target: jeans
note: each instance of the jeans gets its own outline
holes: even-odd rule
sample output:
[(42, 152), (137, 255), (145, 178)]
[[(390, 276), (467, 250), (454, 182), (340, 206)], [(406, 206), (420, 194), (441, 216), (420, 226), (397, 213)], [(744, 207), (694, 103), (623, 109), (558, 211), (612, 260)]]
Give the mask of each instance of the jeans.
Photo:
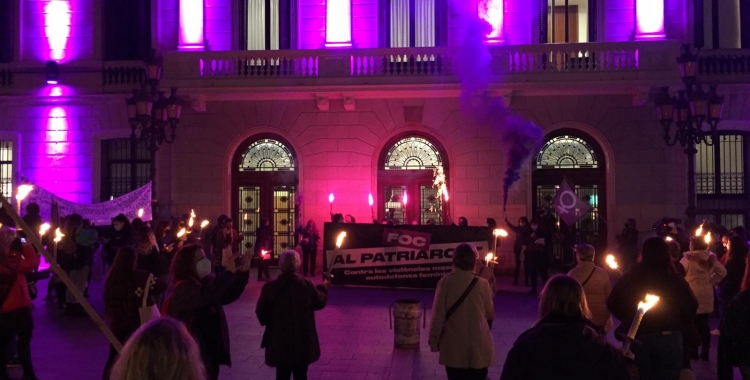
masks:
[(303, 249), (302, 259), (303, 259), (303, 273), (306, 277), (308, 273), (312, 276), (315, 276), (316, 256), (317, 250), (311, 250)]
[(8, 344), (15, 339), (16, 335), (18, 338), (17, 349), (19, 360), (23, 369), (25, 377), (33, 378), (35, 375), (32, 364), (30, 344), (32, 338), (33, 324), (31, 310), (29, 307), (0, 314), (0, 346), (0, 379), (9, 379), (7, 369), (5, 364), (8, 362)]
[(635, 357), (634, 360), (639, 370), (640, 380), (679, 380), (683, 354), (682, 335), (681, 331), (671, 331), (671, 332), (639, 334), (635, 337), (642, 344), (634, 343), (629, 347)]
[(481, 369), (465, 368), (460, 368), (446, 367), (446, 369), (448, 380), (487, 380), (488, 369), (486, 368)]
[(276, 367), (276, 380), (289, 380), (293, 377), (294, 380), (307, 380), (308, 366), (300, 366), (296, 367)]

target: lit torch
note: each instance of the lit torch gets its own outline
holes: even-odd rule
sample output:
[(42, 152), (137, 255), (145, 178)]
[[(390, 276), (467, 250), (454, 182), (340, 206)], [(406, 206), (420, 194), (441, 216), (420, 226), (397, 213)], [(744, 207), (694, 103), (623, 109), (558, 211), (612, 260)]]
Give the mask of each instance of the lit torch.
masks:
[(142, 218), (144, 214), (144, 209), (142, 208), (140, 208), (137, 213), (138, 218)]
[(672, 242), (674, 239), (672, 237), (668, 236), (666, 236), (665, 239), (666, 242)]
[(330, 193), (328, 197), (329, 202), (330, 206), (330, 214), (333, 215), (332, 208), (332, 207), (334, 200), (334, 194), (332, 193)]
[(695, 234), (695, 236), (702, 236), (703, 234), (703, 228), (705, 223), (705, 219), (703, 222), (696, 231)]
[(186, 230), (187, 229), (183, 228), (179, 230), (176, 236), (179, 238), (181, 238), (186, 235)]
[(60, 228), (56, 228), (55, 232), (55, 236), (53, 240), (54, 244), (53, 245), (53, 257), (56, 258), (57, 256), (58, 244), (62, 239), (65, 235), (61, 233), (61, 232)]
[(40, 237), (45, 235), (49, 230), (51, 228), (50, 225), (51, 224), (45, 223), (40, 226), (40, 230), (39, 231)]
[(492, 248), (493, 252), (497, 252), (497, 245), (498, 247), (497, 241), (498, 237), (500, 237), (504, 238), (508, 236), (508, 232), (506, 230), (502, 229), (494, 229), (493, 232), (493, 238), (494, 236), (493, 242), (493, 246)]
[(17, 212), (20, 216), (21, 212), (21, 204), (24, 199), (28, 196), (33, 189), (33, 185), (25, 184), (18, 186), (17, 191), (16, 198)]
[(618, 264), (615, 259), (614, 255), (610, 254), (606, 256), (606, 264), (612, 269), (618, 269)]
[(327, 269), (324, 277), (329, 280), (333, 277), (331, 274), (335, 260), (335, 258), (344, 241), (344, 240), (347, 235), (346, 231), (341, 231), (343, 232), (339, 233), (336, 239), (336, 249), (331, 256), (331, 258), (328, 262)]
[(402, 199), (403, 203), (403, 214), (404, 224), (410, 224), (408, 220), (406, 209), (408, 202), (408, 195), (406, 191), (404, 191)]
[(629, 352), (630, 344), (634, 339), (642, 319), (647, 311), (658, 303), (660, 297), (655, 295), (646, 294), (645, 298), (645, 302), (641, 301), (637, 307), (637, 312), (634, 318), (629, 330), (626, 338), (623, 344), (622, 351), (626, 356), (633, 354)]
[(372, 194), (370, 193), (368, 196), (368, 203), (371, 208), (371, 215), (373, 220), (375, 220), (374, 208), (373, 207), (374, 203), (374, 199)]
[(263, 250), (261, 250), (261, 256), (262, 260), (270, 260), (270, 256), (269, 251)]
[(704, 240), (706, 244), (710, 244), (712, 240), (712, 237), (710, 232), (707, 232), (705, 236), (704, 235)]

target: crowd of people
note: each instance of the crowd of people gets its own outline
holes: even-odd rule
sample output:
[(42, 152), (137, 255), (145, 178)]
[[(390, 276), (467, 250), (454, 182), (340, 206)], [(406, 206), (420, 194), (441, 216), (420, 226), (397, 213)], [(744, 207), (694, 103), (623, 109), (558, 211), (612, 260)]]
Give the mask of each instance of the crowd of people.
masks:
[[(306, 276), (315, 274), (316, 252), (322, 239), (313, 220), (298, 230), (297, 250), (286, 250), (277, 256), (280, 275), (272, 280), (267, 267), (275, 245), (268, 220), (262, 220), (256, 232), (256, 244), (249, 254), (240, 254), (241, 239), (230, 218), (222, 215), (211, 229), (190, 228), (189, 216), (152, 224), (118, 215), (106, 229), (98, 229), (75, 213), (59, 223), (66, 238), (59, 244), (52, 244), (56, 258), (78, 292), (68, 290), (59, 278), (53, 278), (47, 296), (70, 316), (86, 315), (75, 293), (85, 294), (99, 264), (106, 268), (103, 297), (105, 320), (123, 350), (112, 345), (102, 373), (102, 379), (218, 379), (221, 366), (231, 366), (230, 333), (223, 307), (240, 299), (247, 285), (251, 264), (258, 266), (258, 280), (264, 283), (255, 308), (258, 323), (266, 328), (260, 345), (265, 351), (265, 364), (276, 369), (276, 379), (307, 379), (308, 366), (321, 358), (319, 337), (316, 330), (315, 312), (327, 306), (329, 282), (316, 286)], [(718, 226), (706, 224), (690, 237), (672, 221), (662, 221), (655, 235), (638, 244), (639, 235), (632, 218), (618, 237), (618, 251), (625, 271), (596, 265), (597, 249), (586, 243), (573, 245), (577, 264), (565, 274), (553, 274), (549, 264), (549, 212), (543, 211), (531, 220), (520, 218), (517, 224), (505, 221), (516, 234), (514, 286), (519, 284), (522, 263), (527, 284), (535, 294), (541, 276), (542, 287), (536, 324), (519, 336), (504, 361), (501, 379), (680, 379), (691, 374), (691, 361), (709, 359), (711, 337), (709, 315), (720, 314), (717, 372), (718, 380), (731, 380), (736, 366), (744, 379), (750, 380), (750, 271), (748, 245), (742, 228), (724, 231)], [(448, 380), (484, 380), (497, 357), (491, 329), (496, 318), (494, 300), (497, 291), (494, 272), (480, 259), (475, 246), (465, 242), (457, 246), (452, 258), (454, 269), (438, 282), (433, 301), (429, 345), (446, 369)], [(24, 373), (23, 380), (36, 380), (31, 358), (33, 279), (41, 258), (33, 246), (12, 228), (1, 227), (0, 236), (0, 360), (8, 361), (15, 353)], [(660, 296), (658, 304), (644, 315), (628, 351), (616, 348), (606, 340), (609, 332), (623, 342), (636, 316), (636, 306), (648, 293)], [(35, 231), (41, 223), (37, 207), (31, 203), (23, 220)], [(6, 367), (0, 365), (0, 380), (9, 379)]]

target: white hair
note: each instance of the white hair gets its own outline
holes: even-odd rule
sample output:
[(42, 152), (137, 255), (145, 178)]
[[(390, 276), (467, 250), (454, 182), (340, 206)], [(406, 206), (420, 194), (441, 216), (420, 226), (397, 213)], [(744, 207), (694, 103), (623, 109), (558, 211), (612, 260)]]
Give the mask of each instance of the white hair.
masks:
[(298, 252), (294, 250), (285, 250), (279, 257), (279, 267), (282, 272), (296, 272), (300, 266), (300, 257)]

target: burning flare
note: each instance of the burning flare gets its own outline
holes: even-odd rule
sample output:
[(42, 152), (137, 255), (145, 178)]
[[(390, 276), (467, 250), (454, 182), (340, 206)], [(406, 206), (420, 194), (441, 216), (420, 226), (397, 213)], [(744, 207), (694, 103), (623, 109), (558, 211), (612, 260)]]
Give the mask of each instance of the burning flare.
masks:
[(369, 206), (371, 206), (372, 207), (374, 203), (374, 199), (372, 194), (369, 194), (368, 197), (368, 202)]
[(203, 220), (200, 225), (201, 229), (202, 229), (209, 225), (209, 221), (207, 220)]
[(65, 235), (61, 233), (60, 227), (55, 230), (55, 236), (53, 240), (55, 243), (59, 243)]
[(187, 229), (183, 228), (178, 231), (177, 236), (178, 238), (182, 238), (185, 234)]
[(606, 256), (606, 262), (608, 266), (612, 269), (618, 269), (618, 264), (615, 259), (615, 257), (611, 254), (610, 254)]
[(330, 193), (328, 197), (329, 203), (333, 203), (334, 201), (334, 194), (332, 193)]
[(487, 263), (491, 263), (489, 262), (493, 261), (494, 256), (492, 252), (489, 252), (485, 257), (485, 262)]
[(655, 295), (647, 294), (645, 297), (645, 302), (639, 302), (638, 307), (639, 312), (641, 310), (645, 313), (651, 309), (651, 308), (657, 304), (660, 299), (660, 297)]
[(140, 208), (137, 213), (138, 218), (142, 218), (144, 214), (144, 209), (142, 208)]
[(500, 236), (501, 237), (506, 237), (508, 236), (508, 232), (506, 230), (502, 229), (495, 229), (493, 232), (494, 236), (496, 237)]
[(710, 232), (707, 232), (705, 236), (704, 235), (704, 240), (706, 244), (710, 244), (712, 240), (712, 237)]
[(20, 202), (26, 198), (33, 189), (33, 185), (24, 184), (17, 187), (16, 201)]
[(403, 198), (403, 204), (406, 205), (407, 205), (408, 201), (408, 194), (405, 192), (404, 191)]
[(674, 239), (672, 237), (668, 236), (666, 238), (665, 236), (665, 241), (668, 242), (672, 242)]
[(49, 230), (51, 228), (50, 224), (46, 223), (45, 223), (41, 225), (40, 228), (39, 232), (40, 236), (44, 236)]
[(336, 243), (336, 248), (339, 249), (340, 249), (343, 242), (347, 234), (345, 231), (343, 231), (337, 236)]

